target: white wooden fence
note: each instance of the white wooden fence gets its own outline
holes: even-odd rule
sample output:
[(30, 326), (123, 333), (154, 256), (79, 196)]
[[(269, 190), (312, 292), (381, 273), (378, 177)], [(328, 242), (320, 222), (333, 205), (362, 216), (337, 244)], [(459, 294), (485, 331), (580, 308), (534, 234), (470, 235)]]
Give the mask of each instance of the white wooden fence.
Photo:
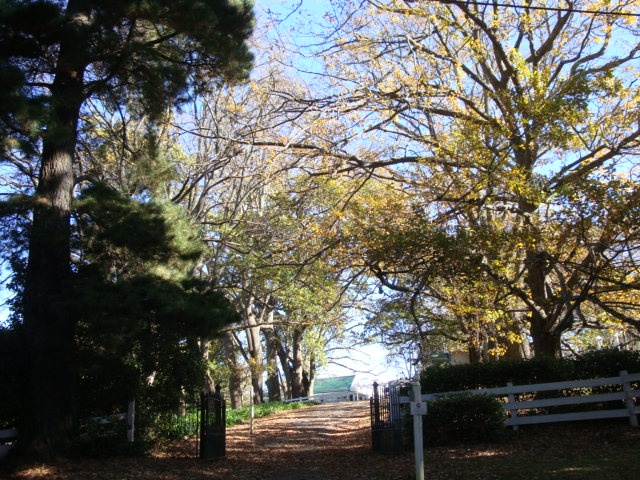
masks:
[[(640, 373), (629, 374), (625, 371), (621, 371), (618, 377), (613, 377), (529, 385), (514, 385), (508, 382), (506, 387), (427, 394), (421, 396), (422, 401), (427, 402), (457, 395), (475, 395), (482, 394), (495, 396), (505, 399), (505, 411), (508, 416), (507, 425), (517, 429), (519, 425), (585, 420), (628, 417), (631, 426), (638, 426), (638, 414), (640, 414), (640, 390), (632, 389), (632, 384), (640, 382)], [(619, 400), (621, 408), (585, 410), (563, 413), (538, 413), (534, 410), (550, 407), (595, 404)], [(562, 394), (577, 389), (596, 389), (600, 387), (615, 387), (617, 390), (604, 393), (585, 393), (578, 395), (573, 392), (567, 396)], [(535, 392), (557, 392), (553, 398), (535, 399)], [(410, 403), (409, 397), (400, 397), (400, 403)], [(519, 395), (522, 399), (516, 400)]]

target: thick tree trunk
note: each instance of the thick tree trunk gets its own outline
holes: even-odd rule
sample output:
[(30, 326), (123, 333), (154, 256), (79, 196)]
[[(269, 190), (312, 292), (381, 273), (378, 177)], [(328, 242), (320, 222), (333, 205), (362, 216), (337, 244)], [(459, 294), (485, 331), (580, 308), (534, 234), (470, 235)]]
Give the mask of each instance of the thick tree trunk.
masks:
[(559, 358), (561, 355), (561, 334), (558, 334), (546, 328), (539, 328), (539, 325), (544, 323), (540, 320), (531, 319), (531, 336), (533, 340), (533, 348), (536, 357), (541, 356), (546, 356)]
[[(61, 45), (55, 77), (51, 89), (51, 108), (44, 139), (29, 248), (29, 254), (25, 285), (23, 311), (27, 354), (29, 358), (29, 401), (25, 403), (20, 436), (21, 450), (28, 450), (37, 455), (47, 455), (63, 448), (76, 423), (75, 413), (76, 379), (74, 334), (76, 318), (70, 313), (73, 296), (69, 291), (70, 277), (70, 209), (74, 183), (73, 160), (77, 138), (77, 127), (80, 109), (84, 99), (83, 84), (85, 47), (81, 35), (71, 35)], [(70, 2), (67, 9), (71, 10), (76, 2)]]
[(282, 401), (280, 381), (277, 362), (278, 358), (278, 341), (273, 327), (269, 327), (261, 329), (265, 338), (267, 366), (267, 376), (266, 383), (269, 401)]
[(314, 387), (316, 372), (316, 364), (315, 359), (313, 355), (309, 355), (306, 367), (307, 367), (303, 373), (304, 384), (306, 391), (306, 396), (312, 397), (314, 393)]
[(199, 340), (199, 347), (202, 358), (205, 365), (205, 369), (203, 382), (203, 386), (205, 390), (212, 392), (215, 390), (215, 379), (211, 375), (209, 367), (211, 347), (211, 342), (209, 338), (204, 337)]
[(469, 362), (473, 364), (479, 363), (483, 361), (483, 356), (484, 350), (483, 345), (478, 343), (477, 339), (472, 339), (467, 343), (467, 347), (469, 356)]
[(282, 369), (285, 378), (284, 393), (286, 399), (294, 398), (292, 395), (293, 376), (292, 372), (293, 372), (292, 362), (287, 351), (277, 333), (274, 328), (273, 337), (276, 343), (277, 353)]
[(296, 328), (293, 333), (292, 340), (292, 364), (291, 368), (292, 378), (291, 392), (292, 398), (306, 397), (308, 394), (309, 383), (307, 378), (305, 382), (304, 373), (304, 360), (302, 346), (304, 328)]
[(533, 342), (533, 347), (536, 357), (541, 355), (556, 357), (561, 357), (561, 332), (555, 332), (556, 321), (561, 310), (557, 308), (556, 304), (559, 300), (551, 297), (551, 290), (547, 283), (547, 276), (551, 268), (550, 260), (544, 251), (531, 250), (527, 254), (525, 262), (527, 272), (525, 280), (531, 292), (531, 297), (536, 308), (531, 311), (530, 318), (530, 331)]

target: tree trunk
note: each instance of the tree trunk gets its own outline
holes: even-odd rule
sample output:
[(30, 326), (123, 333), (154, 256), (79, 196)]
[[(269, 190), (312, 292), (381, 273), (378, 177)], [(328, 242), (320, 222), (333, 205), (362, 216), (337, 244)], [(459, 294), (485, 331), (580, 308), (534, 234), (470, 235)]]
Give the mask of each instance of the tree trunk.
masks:
[(210, 339), (204, 337), (199, 340), (199, 347), (202, 358), (205, 365), (204, 379), (203, 380), (205, 390), (212, 392), (215, 390), (215, 381), (211, 375), (209, 367), (211, 347)]
[(468, 354), (470, 363), (474, 364), (482, 362), (484, 350), (483, 345), (478, 342), (477, 339), (472, 339), (467, 342)]
[(536, 308), (531, 310), (530, 319), (530, 331), (533, 342), (534, 351), (536, 356), (541, 355), (555, 357), (561, 357), (561, 332), (555, 332), (555, 321), (560, 310), (553, 308), (558, 300), (551, 298), (550, 288), (547, 284), (547, 276), (551, 267), (550, 260), (543, 250), (532, 250), (527, 252), (525, 263), (527, 271), (525, 281), (531, 292), (531, 297)]
[(230, 373), (229, 372), (228, 388), (230, 399), (230, 405), (232, 409), (242, 408), (242, 371), (237, 362), (237, 354), (234, 342), (233, 332), (227, 330), (223, 335), (223, 346), (225, 354), (225, 361)]
[(253, 300), (251, 300), (246, 307), (246, 318), (247, 324), (246, 333), (249, 357), (249, 363), (251, 379), (254, 395), (254, 403), (264, 403), (264, 397), (262, 383), (262, 372), (264, 371), (263, 358), (263, 351), (261, 341), (261, 326), (253, 312)]
[(278, 358), (278, 348), (277, 343), (278, 341), (273, 327), (269, 327), (261, 329), (265, 337), (267, 368), (267, 376), (266, 383), (269, 401), (282, 401), (280, 381), (277, 362)]
[[(61, 43), (55, 75), (51, 90), (49, 116), (42, 146), (42, 153), (29, 247), (28, 265), (25, 281), (23, 312), (28, 363), (29, 401), (24, 404), (25, 411), (21, 420), (20, 450), (46, 456), (64, 448), (76, 423), (76, 379), (74, 334), (77, 319), (71, 314), (72, 294), (70, 290), (70, 213), (72, 193), (74, 184), (73, 161), (77, 139), (77, 127), (80, 109), (84, 99), (83, 85), (85, 44), (81, 34), (71, 34)], [(77, 7), (77, 2), (70, 1), (66, 10), (76, 13), (72, 21), (83, 22), (81, 13)]]
[(306, 396), (312, 397), (314, 393), (314, 387), (316, 372), (316, 364), (315, 360), (314, 355), (309, 355), (307, 363), (307, 367), (306, 372), (303, 372), (304, 383), (306, 391)]
[(306, 397), (308, 394), (308, 378), (305, 383), (304, 372), (304, 360), (302, 346), (304, 328), (295, 328), (292, 337), (292, 379), (291, 392), (292, 398)]
[(288, 352), (283, 344), (283, 343), (275, 329), (274, 328), (273, 337), (276, 343), (277, 353), (285, 379), (285, 389), (284, 394), (286, 399), (294, 398), (292, 395), (293, 373), (292, 361), (289, 356)]
[(559, 358), (561, 355), (561, 334), (558, 334), (545, 328), (539, 328), (540, 323), (543, 323), (540, 320), (536, 321), (532, 319), (531, 324), (531, 334), (533, 341), (533, 348), (536, 357), (541, 356), (546, 356)]

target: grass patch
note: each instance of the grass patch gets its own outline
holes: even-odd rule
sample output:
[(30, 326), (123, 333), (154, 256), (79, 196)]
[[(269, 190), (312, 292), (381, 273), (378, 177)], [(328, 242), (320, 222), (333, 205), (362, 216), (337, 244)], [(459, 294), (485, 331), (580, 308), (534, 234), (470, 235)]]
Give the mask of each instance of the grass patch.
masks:
[[(307, 406), (316, 404), (312, 402), (270, 402), (268, 403), (258, 404), (254, 405), (254, 418), (262, 417), (285, 411), (293, 410)], [(251, 411), (250, 407), (242, 407), (244, 408), (227, 410), (226, 415), (226, 425), (229, 427), (240, 424), (250, 419)]]
[(637, 429), (614, 423), (595, 423), (588, 425), (573, 424), (549, 426), (525, 427), (511, 435), (507, 443), (499, 445), (490, 444), (471, 446), (441, 447), (425, 449), (425, 468), (433, 477), (451, 480), (489, 480), (575, 480), (600, 479), (633, 480), (640, 478), (640, 464), (637, 460), (637, 452), (640, 439), (640, 434)]

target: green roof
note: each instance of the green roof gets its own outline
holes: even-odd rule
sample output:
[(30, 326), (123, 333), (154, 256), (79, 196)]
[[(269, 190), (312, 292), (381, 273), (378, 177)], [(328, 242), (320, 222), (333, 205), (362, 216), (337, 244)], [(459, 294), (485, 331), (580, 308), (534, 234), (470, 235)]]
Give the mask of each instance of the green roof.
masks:
[(349, 390), (355, 378), (355, 375), (351, 375), (349, 376), (343, 376), (339, 377), (327, 378), (316, 379), (315, 381), (313, 390), (315, 394)]

